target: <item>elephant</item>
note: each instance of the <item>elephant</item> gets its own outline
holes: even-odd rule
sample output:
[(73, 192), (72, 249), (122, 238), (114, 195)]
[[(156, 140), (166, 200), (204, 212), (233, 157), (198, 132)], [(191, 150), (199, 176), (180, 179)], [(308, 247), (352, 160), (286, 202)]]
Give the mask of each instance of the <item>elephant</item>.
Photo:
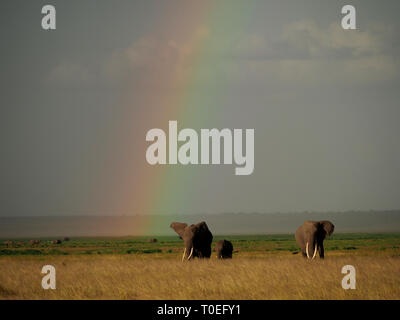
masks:
[(186, 254), (189, 254), (186, 260), (190, 260), (195, 257), (202, 258), (210, 258), (211, 254), (211, 247), (213, 236), (208, 227), (206, 223), (203, 221), (196, 224), (193, 224), (189, 226), (185, 223), (175, 222), (171, 223), (170, 227), (175, 231), (184, 242), (184, 247), (185, 245), (182, 261), (184, 261)]
[(323, 259), (324, 257), (324, 249), (323, 242), (325, 238), (333, 233), (334, 229), (334, 225), (329, 221), (305, 221), (303, 225), (298, 228), (295, 233), (295, 238), (301, 250), (303, 257), (307, 257), (309, 259), (314, 259), (318, 250), (320, 258)]
[(62, 242), (62, 240), (58, 239), (57, 240), (53, 240), (52, 243), (55, 244), (61, 244)]
[(4, 246), (8, 247), (12, 247), (13, 245), (13, 241), (5, 241), (3, 242)]
[(231, 242), (227, 240), (219, 240), (216, 244), (217, 259), (231, 259), (232, 257), (233, 250), (233, 246)]
[(34, 246), (35, 245), (39, 245), (41, 242), (41, 240), (31, 240), (29, 241), (30, 245)]

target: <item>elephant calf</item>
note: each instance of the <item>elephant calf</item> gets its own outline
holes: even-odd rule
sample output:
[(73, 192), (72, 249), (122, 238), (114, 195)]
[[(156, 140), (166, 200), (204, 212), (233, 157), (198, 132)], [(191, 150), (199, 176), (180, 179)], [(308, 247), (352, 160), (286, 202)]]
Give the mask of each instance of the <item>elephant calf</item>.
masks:
[(301, 250), (303, 257), (307, 257), (309, 259), (314, 259), (318, 250), (320, 258), (323, 259), (324, 257), (324, 249), (323, 242), (325, 238), (333, 233), (334, 229), (334, 225), (329, 221), (307, 221), (295, 231), (295, 236), (296, 240)]
[(217, 259), (228, 259), (232, 258), (233, 248), (233, 246), (231, 242), (227, 240), (219, 240), (216, 244)]

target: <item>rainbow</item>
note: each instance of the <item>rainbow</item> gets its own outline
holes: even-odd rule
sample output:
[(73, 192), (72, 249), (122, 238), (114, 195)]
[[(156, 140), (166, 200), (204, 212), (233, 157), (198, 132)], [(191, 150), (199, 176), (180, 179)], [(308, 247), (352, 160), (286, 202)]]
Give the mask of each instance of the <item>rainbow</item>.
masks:
[[(194, 1), (191, 12), (183, 12), (176, 8), (171, 8), (172, 16), (168, 11), (165, 15), (166, 20), (160, 22), (153, 31), (156, 33), (167, 25), (170, 30), (166, 33), (176, 35), (179, 39), (183, 52), (172, 70), (155, 69), (146, 81), (159, 84), (160, 88), (167, 88), (147, 95), (140, 103), (144, 103), (147, 108), (157, 112), (143, 113), (143, 131), (141, 152), (137, 159), (140, 163), (140, 169), (136, 168), (132, 174), (135, 183), (134, 188), (128, 184), (129, 190), (124, 201), (125, 214), (141, 216), (132, 228), (132, 234), (148, 234), (165, 229), (165, 233), (169, 232), (169, 222), (164, 218), (166, 214), (187, 214), (185, 208), (189, 208), (191, 202), (197, 195), (190, 191), (190, 183), (195, 183), (197, 170), (189, 170), (180, 166), (167, 165), (157, 166), (150, 166), (145, 159), (145, 151), (148, 145), (145, 139), (146, 132), (153, 127), (166, 128), (169, 120), (177, 120), (179, 124), (196, 129), (203, 127), (212, 127), (221, 116), (218, 106), (219, 102), (225, 95), (224, 86), (225, 76), (224, 67), (218, 54), (218, 49), (232, 43), (232, 38), (236, 37), (242, 30), (245, 23), (250, 23), (251, 11), (250, 4), (243, 1), (231, 1), (227, 2), (217, 1)], [(126, 105), (138, 103), (135, 97), (130, 97)], [(121, 168), (127, 172), (132, 172), (132, 168)]]

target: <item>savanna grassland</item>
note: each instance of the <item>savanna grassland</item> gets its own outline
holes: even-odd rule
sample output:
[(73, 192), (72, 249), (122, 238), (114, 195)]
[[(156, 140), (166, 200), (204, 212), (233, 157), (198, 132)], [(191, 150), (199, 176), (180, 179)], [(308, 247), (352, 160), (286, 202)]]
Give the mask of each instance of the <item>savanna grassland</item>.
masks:
[[(49, 239), (42, 239), (40, 244), (32, 245), (25, 239), (13, 239), (13, 244), (4, 244), (1, 240), (0, 251), (0, 299), (400, 299), (400, 234), (337, 234), (325, 240), (325, 260), (307, 261), (298, 254), (291, 254), (298, 251), (293, 235), (259, 235), (214, 237), (213, 246), (221, 237), (232, 241), (235, 249), (233, 259), (223, 261), (216, 259), (214, 251), (211, 260), (196, 260), (184, 263), (180, 262), (184, 243), (176, 237), (158, 237), (158, 242), (152, 243), (144, 237), (106, 238), (73, 238), (60, 244), (52, 244)], [(56, 267), (57, 290), (43, 290), (41, 286), (42, 275), (41, 270), (46, 263)], [(341, 285), (343, 275), (340, 271), (344, 265), (353, 265), (356, 269), (356, 290), (344, 290)]]

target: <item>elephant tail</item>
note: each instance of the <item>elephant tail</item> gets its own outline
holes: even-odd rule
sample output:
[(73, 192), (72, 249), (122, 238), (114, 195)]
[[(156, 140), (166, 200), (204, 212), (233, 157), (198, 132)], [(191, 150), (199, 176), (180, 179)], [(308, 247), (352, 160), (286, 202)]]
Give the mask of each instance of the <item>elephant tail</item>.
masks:
[(294, 254), (292, 255), (297, 254), (301, 251), (296, 251), (291, 253)]

